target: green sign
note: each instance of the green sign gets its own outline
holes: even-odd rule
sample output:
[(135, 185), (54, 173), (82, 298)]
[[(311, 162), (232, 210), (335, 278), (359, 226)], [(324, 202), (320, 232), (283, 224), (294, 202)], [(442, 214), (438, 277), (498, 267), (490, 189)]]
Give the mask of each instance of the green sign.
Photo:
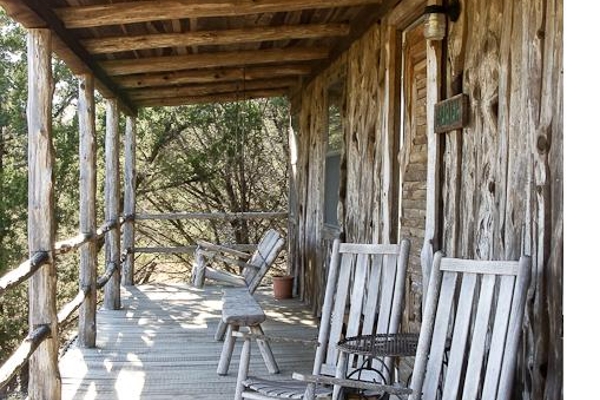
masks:
[(437, 103), (434, 107), (434, 132), (439, 133), (447, 132), (453, 130), (462, 128), (467, 125), (468, 119), (468, 96), (464, 94), (460, 94)]

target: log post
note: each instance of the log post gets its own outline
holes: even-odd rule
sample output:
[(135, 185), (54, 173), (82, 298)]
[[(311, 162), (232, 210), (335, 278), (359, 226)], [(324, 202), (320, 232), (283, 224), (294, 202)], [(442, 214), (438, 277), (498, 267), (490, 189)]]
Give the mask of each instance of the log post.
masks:
[[(118, 103), (116, 99), (107, 99), (106, 104), (106, 127), (105, 150), (106, 161), (105, 194), (105, 217), (107, 222), (119, 219), (119, 135), (118, 131), (119, 119)], [(113, 262), (116, 268), (105, 288), (104, 308), (110, 310), (115, 310), (120, 309), (120, 282), (121, 278), (120, 267), (120, 227), (118, 226), (108, 232), (106, 238), (106, 270)]]
[[(95, 114), (94, 83), (92, 75), (84, 74), (79, 77), (79, 97), (78, 104), (80, 139), (79, 145), (80, 165), (80, 232), (87, 236), (94, 235), (96, 231), (96, 188), (97, 184)], [(97, 242), (93, 240), (82, 245), (80, 249), (80, 262), (79, 281), (80, 291), (89, 288), (88, 294), (79, 309), (79, 316), (78, 343), (80, 347), (96, 347), (96, 312)]]
[[(425, 302), (434, 253), (440, 249), (440, 184), (441, 158), (441, 145), (439, 136), (434, 131), (434, 106), (440, 99), (442, 81), (441, 76), (442, 48), (441, 41), (428, 39), (426, 43), (427, 65), (427, 108), (426, 112), (427, 142), (427, 154), (426, 215), (424, 241), (421, 253), (421, 260), (423, 291), (423, 303)], [(429, 0), (427, 5), (441, 5), (441, 0)]]
[[(136, 121), (134, 117), (127, 116), (126, 121), (125, 144), (124, 154), (125, 152), (125, 165), (124, 169), (125, 173), (124, 186), (124, 216), (129, 217), (135, 215), (135, 208), (136, 168)], [(123, 231), (123, 246), (127, 253), (123, 268), (123, 285), (133, 285), (134, 267), (134, 255), (133, 251), (135, 240), (135, 221), (130, 219), (124, 224)]]
[(27, 36), (28, 58), (28, 98), (27, 109), (28, 131), (28, 240), (30, 258), (40, 251), (49, 252), (48, 261), (30, 278), (29, 289), (29, 326), (30, 332), (43, 325), (50, 325), (50, 337), (44, 340), (29, 360), (29, 398), (36, 399), (61, 399), (61, 381), (58, 366), (58, 324), (56, 304), (56, 288), (57, 276), (53, 253), (55, 233), (54, 208), (52, 126), (51, 122), (53, 82), (51, 61), (52, 43), (51, 31), (47, 29), (30, 29)]

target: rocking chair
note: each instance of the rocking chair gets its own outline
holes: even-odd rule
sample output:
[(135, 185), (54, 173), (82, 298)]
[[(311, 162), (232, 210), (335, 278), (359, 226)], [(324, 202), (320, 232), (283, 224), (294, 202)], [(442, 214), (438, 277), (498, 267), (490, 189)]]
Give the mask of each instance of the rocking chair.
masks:
[[(388, 356), (373, 361), (364, 369), (364, 356), (353, 355), (344, 365), (343, 371), (338, 364), (339, 351), (338, 343), (345, 338), (373, 335), (392, 335), (398, 333), (402, 308), (403, 292), (410, 243), (407, 239), (395, 245), (341, 243), (337, 238), (333, 245), (318, 337), (317, 350), (312, 372), (319, 382), (323, 379), (330, 379), (325, 383), (335, 383), (335, 388), (316, 387), (315, 382), (277, 381), (248, 377), (252, 334), (237, 334), (245, 339), (239, 367), (235, 399), (313, 399), (340, 395), (342, 387), (380, 390), (383, 386), (394, 392), (395, 388), (383, 382), (391, 380), (393, 372), (393, 360)], [(360, 369), (361, 379), (345, 379)], [(401, 388), (394, 393), (408, 393), (407, 388)], [(303, 379), (302, 375), (294, 374), (295, 379)], [(281, 340), (290, 341), (289, 337)], [(269, 338), (276, 342), (277, 338)]]

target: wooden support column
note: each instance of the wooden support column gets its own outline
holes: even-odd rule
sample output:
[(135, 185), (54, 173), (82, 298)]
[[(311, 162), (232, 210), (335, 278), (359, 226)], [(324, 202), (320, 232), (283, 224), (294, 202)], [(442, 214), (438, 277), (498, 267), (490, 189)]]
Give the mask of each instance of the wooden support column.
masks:
[[(79, 77), (79, 99), (78, 104), (80, 139), (79, 145), (80, 165), (80, 232), (85, 235), (94, 235), (96, 230), (96, 192), (97, 182), (95, 114), (94, 87), (94, 81), (91, 74), (84, 74)], [(81, 290), (90, 290), (87, 296), (79, 309), (79, 316), (78, 343), (80, 347), (96, 347), (96, 308), (97, 296), (96, 291), (97, 269), (97, 244), (95, 240), (82, 245), (80, 249), (80, 260), (79, 283)]]
[[(442, 70), (441, 66), (442, 58), (442, 40), (428, 40), (426, 42), (427, 64), (427, 108), (426, 112), (427, 138), (427, 166), (426, 215), (424, 241), (421, 253), (421, 259), (423, 290), (423, 303), (426, 298), (430, 273), (435, 252), (440, 249), (440, 195), (441, 149), (440, 138), (434, 131), (434, 106), (440, 99), (442, 79)], [(427, 5), (441, 5), (441, 0), (430, 0)]]
[[(107, 222), (118, 220), (119, 216), (119, 135), (118, 131), (119, 123), (119, 116), (118, 103), (116, 99), (106, 99), (106, 131), (105, 146), (106, 166), (105, 189), (105, 217)], [(111, 264), (116, 266), (114, 272), (105, 287), (104, 309), (115, 310), (120, 309), (121, 305), (120, 298), (120, 282), (121, 278), (120, 265), (120, 227), (118, 226), (107, 233), (106, 238), (106, 271), (110, 268)]]
[(56, 305), (56, 288), (57, 276), (53, 253), (55, 235), (54, 208), (52, 126), (51, 120), (53, 83), (51, 60), (52, 35), (49, 29), (30, 29), (27, 36), (28, 56), (28, 101), (27, 108), (28, 130), (28, 241), (30, 257), (41, 251), (49, 253), (48, 261), (29, 280), (29, 326), (30, 332), (43, 325), (48, 325), (51, 332), (49, 338), (43, 341), (29, 361), (29, 385), (28, 392), (31, 399), (57, 400), (61, 398), (61, 381), (58, 366), (58, 323)]
[[(125, 160), (124, 199), (124, 215), (128, 218), (135, 215), (135, 211), (136, 165), (136, 121), (134, 117), (128, 116), (126, 120), (125, 145), (124, 154), (125, 152)], [(123, 285), (133, 285), (134, 267), (134, 255), (133, 251), (135, 240), (135, 221), (132, 219), (126, 222), (123, 229), (123, 246), (127, 253), (123, 268)]]

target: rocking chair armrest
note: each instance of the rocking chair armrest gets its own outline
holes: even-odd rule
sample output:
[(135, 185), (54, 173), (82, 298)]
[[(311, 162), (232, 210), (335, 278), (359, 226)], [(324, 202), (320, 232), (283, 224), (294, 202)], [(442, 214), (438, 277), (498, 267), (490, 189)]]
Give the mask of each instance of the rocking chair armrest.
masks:
[(216, 251), (228, 254), (236, 257), (240, 257), (248, 260), (251, 256), (251, 254), (231, 248), (226, 246), (214, 244), (203, 240), (198, 240), (197, 245), (198, 243), (198, 250), (203, 250), (208, 253)]
[(308, 346), (317, 347), (319, 343), (316, 338), (314, 339), (304, 339), (289, 337), (264, 335), (247, 332), (234, 331), (232, 334), (233, 336), (244, 339), (256, 339), (268, 342), (285, 343), (296, 343)]
[(196, 254), (204, 255), (208, 259), (213, 259), (224, 262), (228, 264), (232, 264), (243, 268), (250, 267), (257, 269), (258, 267), (256, 266), (237, 259), (225, 256), (219, 254), (215, 254), (215, 251), (207, 250), (200, 248), (196, 249)]
[(383, 391), (387, 393), (401, 396), (402, 395), (408, 395), (412, 393), (412, 389), (398, 385), (387, 385), (350, 379), (338, 378), (321, 375), (307, 375), (293, 372), (292, 378), (303, 382), (319, 384), (337, 385), (345, 387), (378, 391)]

